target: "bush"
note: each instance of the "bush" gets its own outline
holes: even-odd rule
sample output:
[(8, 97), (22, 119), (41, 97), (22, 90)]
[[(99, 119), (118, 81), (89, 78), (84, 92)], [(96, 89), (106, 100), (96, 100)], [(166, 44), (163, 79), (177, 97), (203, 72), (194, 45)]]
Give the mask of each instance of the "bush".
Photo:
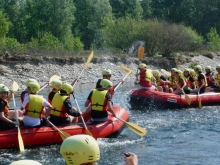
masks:
[(61, 49), (63, 48), (63, 44), (57, 39), (59, 38), (54, 37), (51, 33), (47, 33), (39, 40), (38, 44), (39, 46), (45, 49)]
[(12, 49), (20, 46), (20, 43), (14, 38), (5, 38), (5, 45), (7, 49)]
[(219, 51), (220, 49), (220, 37), (217, 32), (215, 28), (211, 28), (209, 32), (208, 34), (207, 32), (208, 44), (208, 48), (211, 50), (215, 51)]

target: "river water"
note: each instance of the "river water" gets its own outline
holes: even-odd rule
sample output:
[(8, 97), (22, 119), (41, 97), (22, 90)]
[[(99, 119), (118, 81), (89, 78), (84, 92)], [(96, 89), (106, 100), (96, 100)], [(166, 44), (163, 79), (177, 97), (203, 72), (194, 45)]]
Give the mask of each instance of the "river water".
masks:
[[(126, 127), (122, 132), (118, 138), (112, 139), (97, 139), (100, 146), (101, 154), (101, 158), (97, 165), (124, 165), (124, 157), (123, 153), (130, 151), (136, 153), (139, 159), (139, 165), (183, 165), (187, 164), (199, 165), (203, 165), (207, 164), (212, 165), (216, 165), (220, 164), (220, 155), (219, 157), (220, 149), (220, 123), (219, 106), (205, 107), (201, 109), (195, 108), (176, 110), (157, 109), (154, 105), (151, 110), (137, 109), (133, 109), (130, 105), (128, 99), (128, 91), (132, 88), (130, 84), (123, 84), (123, 88), (120, 87), (115, 93), (113, 101), (115, 105), (119, 105), (129, 111), (130, 115), (130, 122), (137, 124), (140, 126), (145, 128), (148, 132), (146, 136), (140, 137)], [(7, 165), (14, 160), (27, 159), (37, 160), (44, 165), (65, 165), (65, 164), (59, 152), (60, 145), (56, 144), (56, 145), (39, 146), (28, 148), (27, 147), (24, 153), (19, 152), (18, 148), (12, 149), (0, 149), (0, 165)], [(76, 98), (81, 108), (84, 109), (83, 105), (92, 86), (84, 86), (76, 91)]]

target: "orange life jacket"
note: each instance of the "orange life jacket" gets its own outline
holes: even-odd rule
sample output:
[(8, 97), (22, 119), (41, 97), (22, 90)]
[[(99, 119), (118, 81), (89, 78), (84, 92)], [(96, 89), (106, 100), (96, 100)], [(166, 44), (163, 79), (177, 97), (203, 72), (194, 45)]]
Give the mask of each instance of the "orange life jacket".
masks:
[(4, 113), (5, 117), (8, 117), (9, 105), (7, 100), (3, 99), (0, 98), (0, 100), (2, 100), (5, 104), (4, 109)]

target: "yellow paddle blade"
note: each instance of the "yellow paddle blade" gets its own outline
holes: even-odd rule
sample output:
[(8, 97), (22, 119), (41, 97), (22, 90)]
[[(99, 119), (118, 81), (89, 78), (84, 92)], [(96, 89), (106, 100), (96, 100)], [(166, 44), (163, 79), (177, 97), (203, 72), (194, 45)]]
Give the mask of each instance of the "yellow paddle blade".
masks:
[(87, 128), (86, 130), (86, 134), (92, 136), (93, 138), (93, 136), (89, 130)]
[(12, 88), (14, 92), (18, 90), (19, 88), (19, 87), (17, 83), (18, 82), (13, 81), (13, 83)]
[(191, 100), (189, 96), (186, 94), (185, 93), (185, 98), (189, 106), (191, 104)]
[(60, 130), (58, 130), (59, 133), (62, 139), (63, 140), (64, 140), (69, 137), (71, 136), (71, 135), (67, 133)]
[(199, 108), (202, 108), (201, 98), (199, 94), (198, 96), (198, 104)]
[(25, 151), (23, 142), (22, 138), (19, 127), (18, 128), (18, 138), (19, 148), (21, 152)]
[(125, 120), (124, 124), (125, 122), (126, 126), (128, 126), (129, 129), (134, 132), (140, 136), (145, 136), (147, 132), (147, 130), (133, 123), (127, 122)]
[(139, 62), (141, 60), (144, 54), (144, 47), (143, 46), (139, 46), (138, 51), (138, 56)]
[(87, 67), (88, 65), (92, 59), (94, 55), (93, 50), (90, 54), (84, 67)]
[(61, 79), (61, 77), (57, 75), (53, 75), (50, 79), (49, 82), (52, 82), (53, 80), (57, 80)]
[(172, 74), (164, 69), (161, 69), (161, 72), (166, 75), (168, 76), (172, 76), (170, 75)]
[(124, 65), (121, 65), (120, 68), (126, 72), (129, 73), (133, 72), (131, 71), (133, 70)]

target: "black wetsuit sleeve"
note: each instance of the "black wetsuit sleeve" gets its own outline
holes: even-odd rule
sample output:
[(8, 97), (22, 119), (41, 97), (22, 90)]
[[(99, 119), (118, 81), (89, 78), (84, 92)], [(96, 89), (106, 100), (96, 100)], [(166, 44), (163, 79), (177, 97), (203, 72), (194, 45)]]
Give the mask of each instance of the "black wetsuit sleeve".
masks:
[(93, 91), (91, 91), (87, 99), (87, 100), (91, 100), (90, 99), (92, 95)]
[(101, 88), (102, 86), (101, 87), (100, 83), (102, 79), (99, 79), (96, 84), (96, 88), (95, 86), (96, 90), (97, 88)]
[(193, 79), (195, 78), (190, 77), (189, 76), (189, 80), (192, 82), (196, 81)]
[(53, 98), (56, 93), (57, 92), (50, 92), (48, 96), (48, 100), (51, 100), (51, 102)]
[(0, 112), (4, 112), (5, 103), (1, 100), (0, 103)]
[(64, 105), (67, 113), (72, 116), (76, 117), (80, 116), (80, 113), (76, 111), (72, 110), (72, 106), (70, 101), (71, 100), (67, 99), (64, 101)]
[(168, 80), (164, 77), (166, 76), (161, 75), (160, 78), (161, 80), (166, 81)]
[(105, 97), (107, 100), (107, 101), (111, 101), (111, 97), (109, 93), (107, 93)]

